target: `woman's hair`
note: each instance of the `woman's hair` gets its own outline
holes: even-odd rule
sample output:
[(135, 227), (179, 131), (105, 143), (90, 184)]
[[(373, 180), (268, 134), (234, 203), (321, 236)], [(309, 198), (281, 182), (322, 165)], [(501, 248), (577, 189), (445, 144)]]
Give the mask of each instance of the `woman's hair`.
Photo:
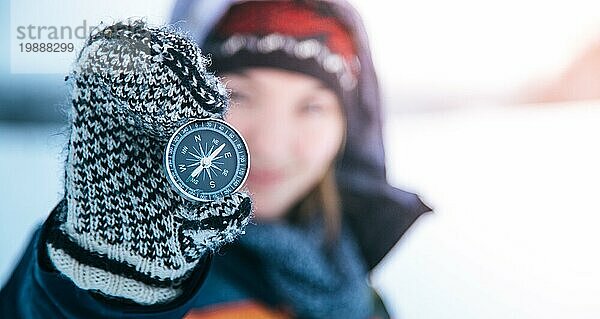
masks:
[(306, 223), (313, 218), (321, 218), (325, 229), (325, 238), (327, 243), (331, 245), (335, 242), (340, 232), (341, 220), (341, 204), (340, 197), (335, 176), (335, 169), (333, 163), (323, 177), (315, 187), (286, 214), (287, 220), (294, 224), (299, 224)]

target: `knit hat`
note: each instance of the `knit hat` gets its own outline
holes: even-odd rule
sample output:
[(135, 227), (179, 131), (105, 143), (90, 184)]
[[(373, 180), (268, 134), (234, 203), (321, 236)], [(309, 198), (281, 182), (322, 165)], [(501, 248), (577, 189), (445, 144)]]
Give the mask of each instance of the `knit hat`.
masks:
[(345, 93), (352, 90), (356, 87), (359, 68), (355, 45), (346, 27), (322, 6), (315, 2), (293, 1), (249, 1), (232, 5), (208, 36), (204, 49), (212, 55), (212, 69), (220, 73), (252, 66), (274, 67), (302, 73), (318, 78), (338, 95), (342, 101)]

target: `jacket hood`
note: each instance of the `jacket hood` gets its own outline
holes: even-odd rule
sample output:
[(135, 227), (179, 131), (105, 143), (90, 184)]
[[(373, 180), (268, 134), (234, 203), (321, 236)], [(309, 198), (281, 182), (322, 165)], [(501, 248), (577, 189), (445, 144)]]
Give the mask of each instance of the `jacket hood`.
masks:
[[(344, 216), (351, 228), (357, 240), (363, 257), (370, 271), (378, 264), (419, 216), (431, 210), (417, 195), (391, 186), (386, 179), (385, 157), (382, 133), (381, 100), (377, 78), (374, 68), (368, 39), (363, 22), (358, 13), (351, 5), (344, 1), (319, 1), (348, 28), (354, 40), (360, 65), (360, 71), (354, 97), (343, 101), (347, 119), (347, 134), (344, 152), (337, 162), (336, 175), (340, 191)], [(171, 18), (172, 24), (188, 33), (202, 48), (207, 36), (233, 3), (240, 2), (229, 0), (177, 0)]]

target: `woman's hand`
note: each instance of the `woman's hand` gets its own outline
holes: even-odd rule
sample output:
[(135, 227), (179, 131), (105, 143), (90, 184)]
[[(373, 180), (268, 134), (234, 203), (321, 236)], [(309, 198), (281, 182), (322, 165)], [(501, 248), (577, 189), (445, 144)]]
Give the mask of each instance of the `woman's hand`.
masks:
[(247, 194), (238, 192), (216, 201), (199, 205), (186, 201), (170, 188), (162, 166), (162, 158), (167, 139), (181, 125), (191, 118), (222, 118), (228, 104), (225, 88), (205, 68), (206, 61), (192, 41), (170, 30), (149, 28), (144, 23), (136, 22), (131, 24), (114, 24), (92, 35), (81, 52), (69, 77), (73, 86), (71, 128), (65, 176), (65, 198), (54, 214), (47, 240), (47, 253), (54, 267), (71, 279), (79, 288), (99, 291), (106, 295), (128, 299), (146, 305), (170, 301), (181, 293), (184, 280), (190, 276), (201, 258), (241, 235), (251, 216), (251, 201)]

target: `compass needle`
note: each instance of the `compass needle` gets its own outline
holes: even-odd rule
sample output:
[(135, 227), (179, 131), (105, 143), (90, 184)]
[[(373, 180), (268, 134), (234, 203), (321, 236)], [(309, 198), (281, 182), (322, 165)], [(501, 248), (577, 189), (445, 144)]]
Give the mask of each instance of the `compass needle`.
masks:
[[(215, 151), (211, 153), (208, 157), (210, 160), (210, 161), (214, 160), (214, 159), (222, 150), (225, 146), (225, 143), (224, 143), (218, 147)], [(212, 146), (211, 149), (212, 151)]]
[(204, 167), (201, 165), (199, 166), (198, 167), (194, 169), (190, 175), (190, 176), (194, 177), (194, 178), (198, 176), (198, 174), (202, 171)]

